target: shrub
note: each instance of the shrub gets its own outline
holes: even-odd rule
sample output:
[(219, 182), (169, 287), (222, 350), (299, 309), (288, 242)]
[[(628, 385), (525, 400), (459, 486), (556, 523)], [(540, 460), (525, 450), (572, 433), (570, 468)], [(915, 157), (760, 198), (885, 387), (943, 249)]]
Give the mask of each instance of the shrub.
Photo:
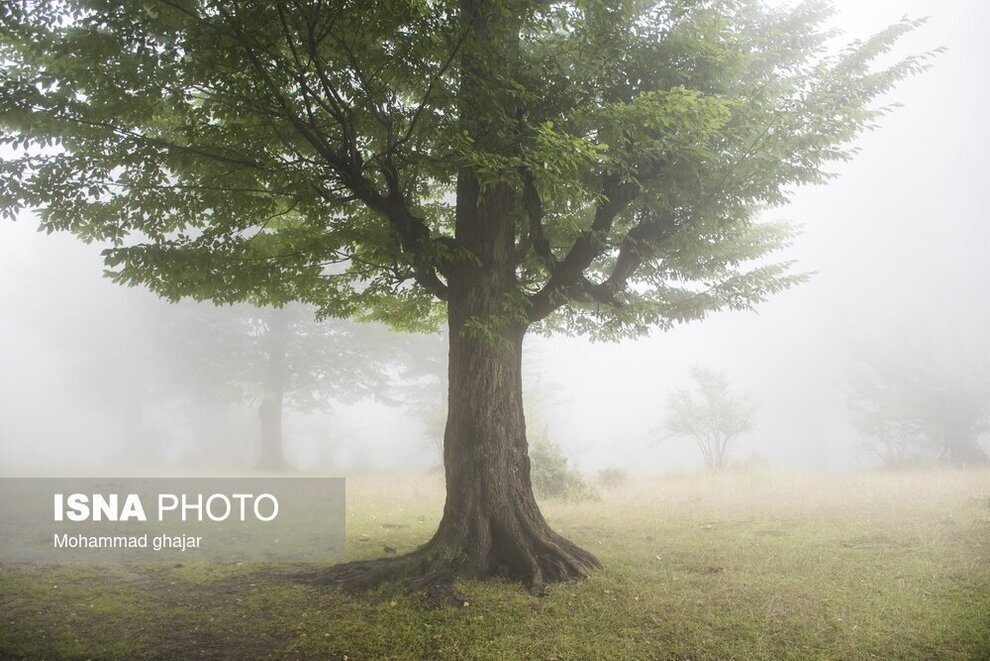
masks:
[(629, 478), (628, 473), (625, 469), (613, 466), (605, 468), (599, 471), (597, 475), (597, 481), (600, 486), (605, 489), (615, 489), (623, 486), (627, 483)]
[(580, 473), (568, 466), (568, 460), (558, 445), (544, 440), (534, 442), (530, 451), (531, 475), (534, 491), (538, 497), (555, 498), (578, 501), (598, 498), (595, 488), (589, 485)]

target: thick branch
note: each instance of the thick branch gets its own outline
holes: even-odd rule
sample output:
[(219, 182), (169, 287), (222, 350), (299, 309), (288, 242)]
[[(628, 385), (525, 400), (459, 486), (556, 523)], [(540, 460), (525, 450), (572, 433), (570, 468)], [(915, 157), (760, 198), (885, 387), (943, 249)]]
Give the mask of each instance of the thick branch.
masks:
[(552, 269), (549, 279), (540, 291), (530, 297), (530, 321), (535, 322), (544, 318), (562, 305), (575, 294), (587, 290), (582, 284), (585, 270), (602, 254), (606, 246), (606, 238), (617, 217), (640, 192), (636, 184), (621, 181), (617, 175), (605, 175), (603, 183), (602, 200), (598, 203), (591, 227), (577, 238), (565, 258)]
[[(433, 254), (436, 247), (425, 223), (410, 212), (399, 186), (397, 173), (387, 162), (383, 168), (388, 188), (388, 195), (382, 195), (364, 173), (364, 164), (345, 110), (331, 113), (341, 127), (344, 144), (341, 150), (334, 149), (319, 128), (314, 114), (308, 110), (306, 119), (298, 115), (255, 51), (255, 45), (248, 40), (245, 34), (235, 28), (236, 35), (247, 57), (291, 125), (322, 157), (345, 186), (363, 203), (386, 218), (398, 235), (403, 251), (411, 256), (416, 281), (428, 291), (442, 300), (447, 297), (447, 288), (437, 275)], [(319, 105), (322, 100), (304, 81), (304, 72), (298, 72), (302, 95), (306, 101), (312, 96)], [(311, 51), (311, 58), (317, 68), (315, 51)], [(286, 31), (283, 36), (291, 43), (291, 34)], [(330, 102), (336, 104), (338, 99), (331, 97)]]
[(522, 196), (529, 223), (528, 228), (528, 242), (523, 243), (518, 255), (519, 262), (525, 259), (525, 253), (530, 245), (551, 273), (557, 266), (557, 261), (552, 252), (550, 244), (543, 230), (543, 211), (542, 200), (536, 186), (534, 177), (530, 171), (524, 169), (522, 176), (524, 186)]
[(424, 110), (428, 107), (435, 85), (455, 62), (460, 49), (468, 35), (468, 31), (463, 31), (448, 56), (440, 68), (430, 81), (422, 99), (415, 109), (403, 136), (387, 147), (388, 154), (400, 149), (413, 136), (417, 124)]
[(594, 302), (610, 305), (616, 305), (616, 295), (624, 290), (628, 281), (645, 261), (655, 256), (662, 242), (671, 235), (678, 226), (672, 215), (659, 218), (651, 216), (636, 225), (627, 235), (622, 242), (616, 262), (609, 277), (602, 283), (594, 284), (585, 280), (583, 293)]
[(613, 293), (617, 293), (623, 289), (629, 279), (643, 263), (654, 255), (659, 244), (673, 233), (677, 226), (673, 214), (657, 218), (651, 215), (646, 217), (627, 234), (622, 243), (612, 272), (604, 283), (600, 286)]
[(399, 188), (398, 175), (387, 166), (384, 171), (389, 191), (387, 196), (381, 194), (375, 188), (360, 172), (348, 172), (345, 183), (354, 194), (371, 209), (379, 213), (387, 219), (399, 238), (403, 251), (411, 256), (415, 281), (440, 300), (447, 300), (447, 285), (439, 279), (435, 262), (435, 251), (442, 247), (431, 236), (426, 223), (409, 211), (406, 201)]

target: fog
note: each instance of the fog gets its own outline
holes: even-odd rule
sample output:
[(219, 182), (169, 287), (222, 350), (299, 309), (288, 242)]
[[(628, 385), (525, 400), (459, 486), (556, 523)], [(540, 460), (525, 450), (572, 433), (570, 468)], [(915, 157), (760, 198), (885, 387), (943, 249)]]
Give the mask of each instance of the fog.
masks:
[[(859, 155), (834, 170), (838, 177), (828, 185), (794, 191), (791, 205), (767, 212), (770, 218), (791, 218), (804, 232), (779, 258), (796, 261), (795, 271), (813, 273), (812, 279), (760, 305), (755, 312), (724, 312), (643, 339), (612, 344), (562, 337), (528, 337), (526, 348), (527, 419), (530, 433), (558, 444), (574, 466), (589, 472), (613, 465), (632, 471), (690, 470), (702, 467), (701, 454), (688, 439), (664, 438), (665, 405), (671, 391), (689, 385), (691, 365), (702, 364), (723, 371), (733, 390), (757, 404), (753, 429), (740, 436), (729, 457), (733, 463), (760, 462), (801, 469), (835, 471), (876, 466), (877, 458), (864, 450), (843, 395), (857, 347), (892, 348), (978, 373), (990, 367), (990, 230), (985, 203), (990, 132), (983, 117), (990, 101), (989, 52), (981, 32), (990, 21), (990, 6), (981, 0), (932, 2), (918, 0), (840, 1), (836, 21), (850, 37), (864, 36), (903, 17), (931, 15), (931, 22), (898, 45), (901, 54), (946, 47), (930, 71), (904, 81), (884, 101), (904, 104), (858, 141)], [(27, 213), (15, 223), (0, 221), (0, 475), (115, 472), (247, 471), (256, 465), (260, 442), (257, 395), (218, 397), (219, 384), (182, 392), (184, 377), (197, 370), (176, 359), (167, 324), (177, 311), (143, 290), (122, 288), (103, 279), (98, 245), (85, 245), (69, 235), (41, 235)], [(441, 381), (401, 356), (427, 350), (394, 336), (395, 358), (379, 369), (387, 387), (377, 399), (336, 393), (319, 402), (285, 410), (284, 427), (285, 460), (296, 469), (341, 474), (369, 471), (429, 471), (439, 463), (437, 443)], [(136, 424), (149, 447), (135, 447), (128, 426)], [(208, 407), (207, 423), (194, 413)], [(140, 407), (140, 421), (127, 420)]]

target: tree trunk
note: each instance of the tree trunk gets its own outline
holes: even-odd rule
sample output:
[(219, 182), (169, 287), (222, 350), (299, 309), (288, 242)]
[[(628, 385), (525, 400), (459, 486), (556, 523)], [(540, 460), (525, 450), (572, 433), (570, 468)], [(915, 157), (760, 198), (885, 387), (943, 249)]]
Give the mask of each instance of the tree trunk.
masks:
[(453, 590), (453, 581), (458, 578), (503, 577), (523, 581), (536, 594), (542, 593), (545, 584), (586, 577), (600, 566), (594, 556), (553, 531), (542, 516), (532, 490), (522, 397), (522, 347), (525, 325), (503, 324), (491, 334), (477, 333), (472, 323), (480, 320), (473, 312), (494, 300), (483, 287), (466, 287), (459, 296), (453, 292), (461, 288), (453, 286), (449, 306), (450, 334), (448, 416), (444, 438), (446, 498), (442, 520), (432, 539), (412, 553), (395, 558), (344, 564), (317, 578), (317, 582), (355, 590), (386, 584), (415, 590), (426, 589), (428, 604), (437, 605), (463, 602)]
[(261, 437), (259, 459), (257, 466), (258, 470), (275, 471), (285, 471), (288, 467), (284, 459), (283, 449), (282, 418), (288, 369), (286, 339), (288, 323), (282, 310), (273, 310), (268, 322), (267, 352), (268, 358), (262, 389), (262, 401), (259, 408), (259, 416)]
[(496, 337), (473, 338), (458, 321), (456, 311), (451, 311), (448, 419), (444, 440), (444, 459), (447, 495), (443, 518), (431, 545), (443, 554), (449, 554), (458, 575), (475, 578), (497, 576), (520, 579), (538, 591), (546, 583), (583, 577), (599, 566), (594, 557), (552, 531), (541, 514), (532, 490), (522, 397), (522, 356), (523, 328), (507, 328)]
[[(521, 204), (518, 191), (510, 183), (482, 183), (471, 166), (458, 172), (454, 234), (458, 246), (464, 250), (446, 264), (449, 341), (448, 417), (444, 438), (444, 460), (447, 494), (442, 521), (433, 538), (415, 552), (398, 558), (345, 565), (323, 580), (348, 587), (363, 587), (393, 581), (414, 589), (423, 587), (441, 603), (457, 599), (451, 587), (455, 578), (507, 577), (524, 581), (537, 593), (546, 583), (584, 577), (600, 566), (592, 555), (552, 531), (541, 514), (532, 491), (522, 398), (522, 345), (528, 322), (520, 301), (515, 259), (516, 221)], [(510, 68), (518, 53), (520, 20), (510, 6), (490, 0), (461, 0), (462, 22), (472, 36), (461, 49), (460, 124), (478, 149), (511, 157), (518, 155), (518, 142), (505, 137), (518, 129), (510, 118), (514, 116)]]
[(447, 495), (443, 518), (429, 546), (432, 552), (449, 562), (456, 575), (475, 578), (499, 576), (523, 580), (536, 592), (547, 583), (583, 577), (600, 565), (592, 555), (552, 531), (541, 514), (532, 490), (522, 397), (522, 345), (528, 323), (516, 308), (515, 237), (514, 210), (517, 204), (516, 193), (507, 183), (484, 188), (471, 171), (464, 171), (458, 180), (456, 238), (474, 255), (449, 271), (448, 317), (449, 341), (448, 419), (444, 439), (444, 461)]
[(433, 604), (459, 601), (452, 589), (454, 578), (505, 577), (524, 581), (536, 594), (548, 583), (584, 577), (601, 566), (592, 555), (554, 532), (543, 518), (532, 491), (522, 398), (522, 346), (527, 324), (512, 312), (512, 295), (516, 290), (513, 254), (512, 189), (503, 185), (483, 193), (474, 177), (464, 175), (458, 185), (458, 234), (477, 259), (466, 259), (449, 273), (448, 321), (450, 330), (448, 416), (444, 439), (444, 460), (447, 495), (442, 520), (433, 538), (413, 553), (393, 559), (353, 563), (336, 568), (317, 581), (347, 588), (365, 588), (385, 583), (426, 590)]
[(259, 413), (261, 436), (259, 459), (257, 466), (259, 470), (283, 470), (285, 466), (282, 444), (282, 414), (283, 398), (281, 393), (266, 394), (259, 408)]

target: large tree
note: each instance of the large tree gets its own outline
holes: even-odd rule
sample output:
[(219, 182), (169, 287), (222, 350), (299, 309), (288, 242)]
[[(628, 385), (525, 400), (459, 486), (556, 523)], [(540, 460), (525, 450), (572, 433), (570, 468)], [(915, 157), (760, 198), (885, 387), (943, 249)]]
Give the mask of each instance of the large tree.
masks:
[(827, 2), (805, 2), (792, 9), (771, 9), (754, 0), (382, 0), (150, 1), (28, 0), (2, 5), (2, 143), (19, 151), (4, 163), (0, 196), (10, 217), (24, 208), (38, 209), (43, 227), (111, 244), (104, 253), (109, 276), (119, 283), (146, 285), (167, 298), (309, 302), (325, 315), (374, 317), (398, 324), (423, 323), (445, 310), (449, 334), (449, 394), (444, 453), (447, 498), (439, 530), (412, 555), (336, 571), (350, 586), (402, 575), (411, 586), (444, 584), (454, 577), (511, 576), (533, 586), (585, 575), (599, 565), (593, 556), (550, 529), (532, 494), (522, 400), (522, 340), (530, 328), (612, 338), (635, 335), (722, 308), (746, 308), (797, 280), (784, 266), (759, 259), (788, 240), (787, 227), (755, 221), (761, 208), (783, 204), (793, 185), (824, 180), (828, 163), (848, 157), (848, 142), (883, 111), (872, 103), (897, 80), (925, 66), (926, 56), (878, 68), (873, 63), (917, 23), (906, 21), (838, 52), (831, 50)]

